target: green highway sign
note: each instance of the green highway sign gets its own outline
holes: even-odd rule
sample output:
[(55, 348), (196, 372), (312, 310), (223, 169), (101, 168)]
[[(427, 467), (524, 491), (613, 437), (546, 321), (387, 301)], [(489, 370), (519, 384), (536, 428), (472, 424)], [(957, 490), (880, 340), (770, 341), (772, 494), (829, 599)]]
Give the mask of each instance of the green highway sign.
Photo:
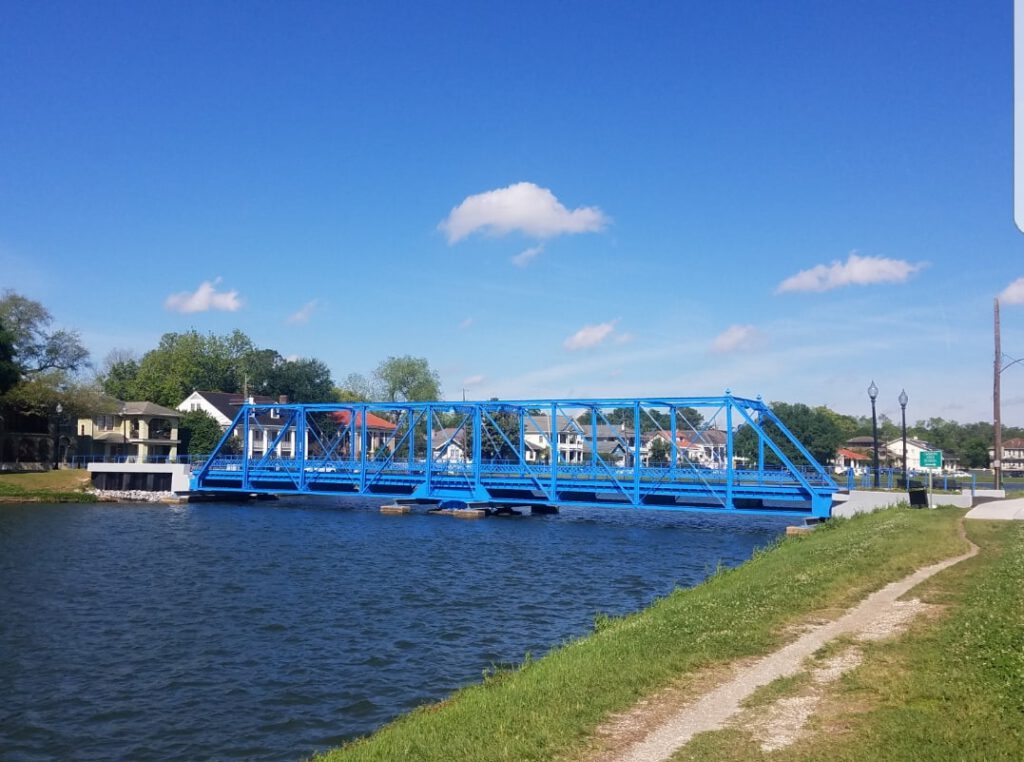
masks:
[(919, 456), (920, 462), (920, 467), (925, 468), (941, 468), (943, 460), (941, 451), (922, 451)]

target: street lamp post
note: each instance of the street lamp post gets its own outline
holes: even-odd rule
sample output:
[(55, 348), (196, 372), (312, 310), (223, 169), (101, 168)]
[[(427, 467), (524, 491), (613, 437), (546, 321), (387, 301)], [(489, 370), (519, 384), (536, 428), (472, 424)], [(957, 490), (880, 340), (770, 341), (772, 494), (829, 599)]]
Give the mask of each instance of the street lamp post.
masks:
[(898, 400), (901, 407), (902, 425), (902, 467), (904, 488), (908, 487), (907, 470), (907, 446), (906, 423), (906, 407), (909, 399), (904, 389), (902, 390)]
[(873, 485), (875, 489), (880, 488), (880, 474), (878, 450), (878, 439), (876, 409), (876, 401), (879, 390), (873, 380), (868, 388), (868, 393), (871, 401), (872, 413), (873, 460), (873, 473), (874, 471)]

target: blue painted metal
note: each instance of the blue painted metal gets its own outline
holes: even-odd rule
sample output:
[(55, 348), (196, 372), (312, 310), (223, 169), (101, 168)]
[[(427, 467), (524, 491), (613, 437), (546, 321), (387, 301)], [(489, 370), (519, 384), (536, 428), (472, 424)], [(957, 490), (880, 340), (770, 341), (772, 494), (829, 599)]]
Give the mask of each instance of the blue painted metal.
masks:
[[(762, 400), (737, 397), (728, 392), (722, 397), (528, 400), (521, 401), (243, 405), (213, 454), (193, 471), (193, 490), (217, 492), (369, 495), (427, 502), (455, 501), (513, 505), (575, 505), (676, 510), (698, 510), (828, 517), (837, 485)], [(646, 445), (638, 432), (648, 420), (665, 429), (672, 441), (669, 465), (645, 463)], [(736, 423), (751, 427), (758, 437), (756, 468), (734, 457), (733, 437)], [(695, 428), (682, 414), (683, 408), (697, 408), (706, 422)], [(451, 457), (447, 444), (461, 436), (463, 459)], [(598, 441), (600, 430), (616, 432), (603, 453)], [(456, 433), (446, 441), (436, 433), (446, 425)], [(619, 427), (611, 427), (609, 412), (618, 409)], [(766, 463), (766, 448), (774, 457), (776, 465)], [(254, 449), (255, 442), (266, 443), (266, 451)]]

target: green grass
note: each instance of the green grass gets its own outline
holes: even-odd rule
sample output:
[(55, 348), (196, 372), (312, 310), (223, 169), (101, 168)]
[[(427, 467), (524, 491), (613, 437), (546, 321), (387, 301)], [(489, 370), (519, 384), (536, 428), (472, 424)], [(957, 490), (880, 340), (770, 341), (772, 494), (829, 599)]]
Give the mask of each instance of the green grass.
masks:
[(96, 496), (84, 491), (89, 485), (89, 473), (81, 470), (59, 470), (55, 471), (0, 474), (0, 501), (9, 502), (34, 501), (59, 502), (95, 502)]
[(865, 662), (838, 682), (810, 726), (808, 735), (792, 747), (764, 754), (745, 731), (736, 728), (703, 734), (672, 758), (677, 762), (687, 760), (743, 762), (802, 762), (809, 760), (920, 762), (1024, 760), (1024, 522), (966, 522), (969, 534), (982, 550), (978, 556), (948, 569), (907, 594), (947, 608), (938, 621), (919, 621), (903, 638), (858, 646), (865, 652)]
[(671, 594), (640, 613), (613, 620), (602, 619), (600, 629), (518, 669), (491, 675), (486, 683), (467, 687), (440, 704), (426, 706), (389, 724), (374, 735), (317, 758), (323, 760), (545, 760), (576, 757), (587, 748), (593, 730), (611, 714), (632, 706), (638, 699), (685, 676), (742, 657), (766, 653), (786, 640), (787, 627), (815, 610), (849, 606), (869, 592), (924, 565), (965, 549), (954, 528), (963, 511), (947, 508), (922, 512), (901, 508), (829, 522), (809, 535), (784, 539), (737, 569), (720, 571), (700, 586)]

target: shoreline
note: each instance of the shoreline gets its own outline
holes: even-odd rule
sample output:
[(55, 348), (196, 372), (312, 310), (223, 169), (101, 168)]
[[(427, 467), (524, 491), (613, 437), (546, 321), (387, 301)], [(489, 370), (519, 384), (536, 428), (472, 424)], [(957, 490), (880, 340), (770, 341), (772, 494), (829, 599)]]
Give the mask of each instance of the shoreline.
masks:
[(793, 640), (800, 624), (849, 607), (871, 593), (919, 568), (961, 552), (964, 546), (954, 527), (964, 512), (951, 507), (918, 512), (902, 507), (830, 522), (808, 535), (783, 538), (735, 569), (718, 571), (694, 588), (680, 589), (640, 611), (620, 618), (598, 618), (593, 633), (560, 646), (536, 661), (527, 657), (519, 667), (497, 671), (443, 699), (402, 715), (370, 735), (313, 757), (318, 762), (407, 758), (446, 760), (578, 758), (595, 749), (598, 728), (612, 716), (630, 710), (637, 702), (668, 688), (686, 690), (706, 672), (730, 668), (739, 660), (760, 657)]

